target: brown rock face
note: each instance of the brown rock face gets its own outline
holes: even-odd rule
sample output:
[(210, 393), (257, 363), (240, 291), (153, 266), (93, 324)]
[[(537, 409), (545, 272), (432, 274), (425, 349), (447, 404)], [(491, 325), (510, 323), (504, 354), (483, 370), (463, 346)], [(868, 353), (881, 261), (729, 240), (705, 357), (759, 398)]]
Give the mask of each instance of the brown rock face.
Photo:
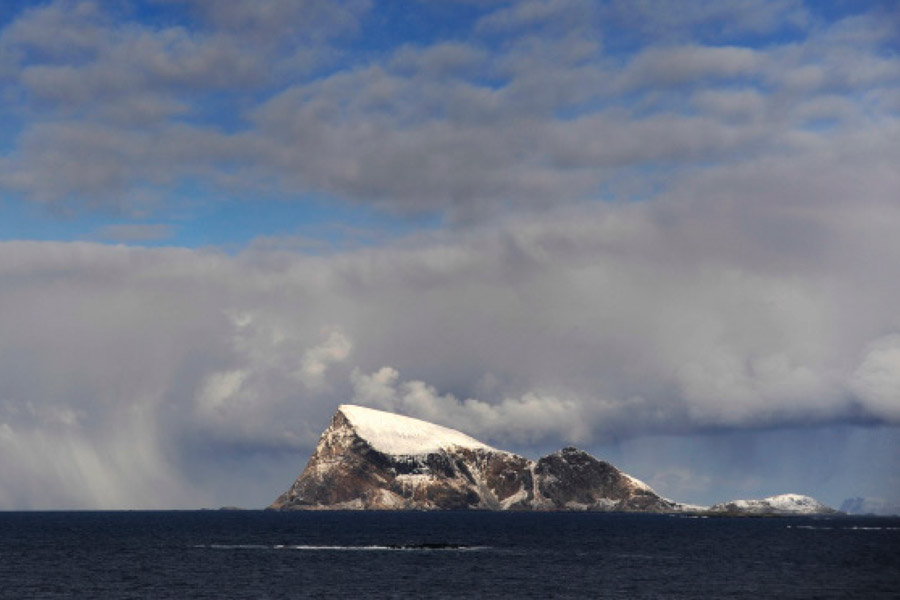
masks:
[[(574, 448), (568, 448), (534, 462), (520, 456), (481, 445), (469, 447), (454, 445), (433, 448), (426, 453), (401, 454), (379, 451), (374, 443), (360, 435), (359, 430), (342, 410), (338, 409), (303, 472), (288, 491), (278, 497), (269, 508), (277, 510), (402, 509), (581, 510), (621, 510), (662, 512), (674, 509), (674, 504), (659, 497), (649, 488), (610, 465)], [(369, 411), (392, 418), (390, 414)]]
[(661, 498), (647, 486), (623, 473), (607, 462), (598, 460), (589, 454), (572, 446), (538, 460), (535, 469), (540, 496), (547, 499), (557, 509), (575, 509), (662, 512), (673, 510), (676, 505)]

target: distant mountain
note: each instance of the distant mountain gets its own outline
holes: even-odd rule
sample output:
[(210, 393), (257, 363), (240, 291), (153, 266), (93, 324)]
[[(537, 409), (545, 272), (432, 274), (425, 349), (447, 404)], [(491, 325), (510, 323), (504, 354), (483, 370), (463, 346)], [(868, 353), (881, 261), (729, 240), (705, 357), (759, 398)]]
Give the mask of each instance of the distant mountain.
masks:
[(858, 497), (846, 499), (841, 505), (840, 510), (848, 514), (855, 515), (898, 516), (900, 516), (900, 503), (886, 501), (885, 499), (879, 498), (869, 498)]
[(713, 505), (709, 508), (709, 512), (743, 515), (799, 515), (822, 514), (832, 514), (838, 512), (810, 497), (798, 494), (782, 494), (761, 499), (745, 500), (734, 500)]
[(568, 447), (536, 461), (486, 445), (458, 431), (416, 419), (353, 405), (343, 405), (338, 408), (303, 472), (288, 490), (268, 508), (278, 510), (391, 509), (591, 510), (657, 512), (681, 511), (681, 505), (662, 498), (644, 483), (574, 447)]

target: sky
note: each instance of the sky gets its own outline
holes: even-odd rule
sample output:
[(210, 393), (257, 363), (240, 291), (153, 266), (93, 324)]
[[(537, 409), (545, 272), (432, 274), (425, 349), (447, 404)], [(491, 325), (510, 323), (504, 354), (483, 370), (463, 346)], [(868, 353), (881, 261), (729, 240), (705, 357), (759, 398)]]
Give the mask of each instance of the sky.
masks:
[(264, 507), (294, 482), (339, 403), (356, 403), (433, 421), (534, 459), (572, 443), (646, 481), (667, 498), (701, 504), (791, 492), (807, 494), (834, 506), (855, 495), (900, 502), (900, 8), (896, 1), (585, 0), (246, 0), (14, 1), (0, 3), (0, 509)]

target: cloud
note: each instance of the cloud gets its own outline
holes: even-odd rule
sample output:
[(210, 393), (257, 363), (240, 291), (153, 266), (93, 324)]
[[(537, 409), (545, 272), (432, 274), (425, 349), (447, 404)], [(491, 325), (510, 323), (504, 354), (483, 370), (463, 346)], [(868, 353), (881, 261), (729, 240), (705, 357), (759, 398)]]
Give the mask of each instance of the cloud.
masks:
[(524, 0), (494, 11), (478, 20), (475, 26), (476, 31), (489, 32), (520, 32), (523, 28), (542, 27), (549, 27), (557, 30), (570, 31), (574, 28), (585, 27), (590, 22), (595, 11), (592, 3), (581, 0)]
[[(900, 66), (885, 49), (891, 38), (884, 33), (860, 37), (866, 22), (889, 28), (891, 22), (870, 11), (813, 27), (801, 3), (691, 2), (675, 11), (667, 4), (639, 3), (526, 2), (477, 8), (482, 19), (460, 24), (458, 35), (402, 44), (375, 55), (342, 53), (339, 40), (366, 34), (368, 3), (187, 3), (194, 19), (179, 27), (152, 25), (92, 3), (56, 2), (23, 11), (0, 32), (9, 90), (2, 101), (19, 126), (10, 128), (0, 163), (0, 185), (28, 200), (50, 205), (64, 213), (116, 209), (122, 214), (149, 215), (179, 198), (178, 188), (201, 180), (209, 192), (249, 201), (286, 195), (300, 202), (323, 194), (338, 202), (364, 204), (401, 216), (428, 214), (457, 222), (482, 222), (510, 209), (546, 208), (589, 199), (626, 200), (651, 198), (668, 184), (670, 163), (710, 172), (758, 157), (774, 156), (789, 169), (804, 160), (804, 138), (817, 136), (841, 155), (835, 134), (855, 128), (885, 146), (897, 117), (891, 101), (900, 79)], [(653, 32), (661, 22), (674, 23), (675, 37), (617, 47), (612, 35), (618, 21)], [(777, 31), (782, 23), (793, 23), (793, 36), (753, 47), (736, 44), (729, 36)], [(727, 23), (740, 29), (709, 38), (701, 32)], [(478, 29), (504, 30), (504, 43), (478, 35)], [(545, 31), (534, 26), (561, 21), (561, 28)], [(570, 22), (597, 23), (597, 27), (575, 28)], [(853, 158), (835, 155), (832, 164)]]
[[(674, 195), (664, 202), (575, 208), (504, 218), (487, 227), (419, 234), (400, 241), (315, 256), (256, 246), (234, 256), (195, 250), (125, 248), (83, 243), (8, 242), (0, 245), (0, 415), (9, 462), (28, 455), (28, 469), (1, 470), (21, 478), (7, 506), (47, 506), (33, 491), (55, 483), (68, 490), (56, 499), (63, 506), (136, 504), (129, 477), (166, 482), (167, 498), (143, 499), (140, 506), (216, 504), (212, 494), (239, 470), (266, 496), (296, 474), (298, 453), (308, 452), (336, 405), (350, 400), (440, 422), (501, 445), (605, 444), (652, 435), (897, 423), (891, 385), (897, 289), (896, 230), (900, 213), (882, 209), (848, 222), (843, 203), (820, 203), (806, 212), (807, 197), (778, 195), (777, 210), (792, 216), (782, 237), (769, 226), (758, 197), (753, 212), (741, 201), (715, 210), (693, 198)], [(57, 461), (36, 446), (52, 437), (74, 462)], [(127, 442), (135, 465), (127, 477), (119, 473), (131, 459), (113, 459)], [(237, 467), (217, 471), (226, 456)], [(888, 207), (876, 192), (868, 201)]]
[(641, 35), (658, 39), (682, 39), (686, 37), (702, 37), (713, 40), (736, 34), (765, 34), (785, 29), (792, 30), (802, 29), (809, 26), (811, 19), (809, 12), (800, 0), (779, 0), (767, 2), (755, 2), (751, 0), (729, 0), (717, 2), (706, 0), (692, 0), (675, 5), (659, 0), (632, 2), (625, 0), (616, 0), (604, 6), (603, 15), (631, 35)]
[(224, 305), (232, 326), (230, 350), (227, 354), (228, 359), (215, 370), (203, 375), (193, 399), (190, 421), (204, 437), (225, 445), (239, 444), (264, 448), (289, 449), (305, 446), (312, 442), (314, 433), (306, 429), (302, 414), (303, 408), (333, 392), (326, 378), (328, 368), (347, 359), (353, 346), (351, 340), (338, 329), (314, 334), (320, 341), (304, 349), (313, 333), (284, 314), (268, 314), (258, 311), (239, 311)]
[(758, 73), (763, 61), (758, 52), (748, 48), (724, 47), (682, 46), (680, 47), (651, 48), (637, 55), (622, 73), (623, 86), (627, 88), (640, 85), (651, 85), (656, 86), (677, 85), (690, 82), (695, 84), (706, 79), (733, 79)]
[(890, 335), (875, 341), (870, 345), (864, 359), (852, 376), (850, 384), (860, 400), (870, 412), (890, 423), (896, 424), (900, 423), (900, 335)]
[[(0, 31), (0, 75), (3, 79), (0, 185), (6, 194), (71, 215), (105, 210), (152, 224), (167, 209), (187, 210), (217, 193), (233, 200), (358, 204), (396, 216), (430, 215), (436, 228), (311, 256), (304, 236), (261, 237), (233, 255), (204, 250), (22, 242), (0, 244), (0, 458), (0, 507), (48, 507), (47, 488), (61, 490), (53, 506), (194, 506), (215, 501), (238, 474), (250, 482), (241, 493), (261, 505), (298, 473), (297, 456), (310, 450), (337, 404), (353, 400), (445, 423), (502, 445), (629, 444), (648, 438), (782, 431), (879, 430), (878, 446), (857, 435), (853, 455), (896, 456), (896, 299), (900, 296), (898, 63), (890, 50), (892, 21), (870, 11), (826, 24), (797, 2), (695, 2), (674, 9), (667, 3), (483, 2), (448, 34), (429, 30), (413, 43), (362, 51), (350, 42), (378, 20), (366, 4), (310, 2), (167, 4), (159, 10), (192, 17), (173, 27), (92, 2), (50, 2), (20, 11)], [(97, 235), (131, 241), (170, 234), (159, 225), (113, 225)], [(658, 480), (687, 490), (677, 471)], [(611, 31), (622, 23), (633, 24), (633, 37)], [(576, 18), (592, 26), (568, 28)]]
[(106, 420), (106, 431), (98, 427), (73, 427), (73, 423), (62, 423), (57, 427), (45, 425), (31, 427), (0, 422), (0, 464), (3, 470), (0, 506), (34, 509), (115, 509), (126, 507), (141, 509), (158, 509), (189, 501), (199, 502), (203, 494), (182, 478), (169, 462), (161, 445), (161, 437), (154, 426), (156, 416), (145, 407), (133, 407), (132, 413)]
[(264, 43), (276, 39), (301, 35), (314, 40), (326, 39), (357, 28), (359, 17), (370, 8), (369, 0), (356, 0), (337, 2), (322, 0), (274, 0), (263, 4), (249, 0), (235, 0), (224, 4), (213, 0), (164, 0), (175, 2), (181, 1), (190, 6), (216, 29), (220, 29), (249, 36)]
[(172, 237), (174, 233), (174, 229), (171, 225), (163, 224), (118, 224), (105, 226), (95, 233), (96, 238), (107, 241), (120, 242), (143, 242), (164, 240)]
[(325, 384), (325, 372), (330, 364), (341, 362), (347, 359), (352, 348), (352, 341), (339, 331), (331, 331), (321, 344), (310, 349), (305, 352), (301, 361), (299, 378), (306, 386), (313, 389), (320, 388)]
[(400, 381), (398, 371), (390, 367), (383, 367), (369, 376), (356, 370), (351, 375), (354, 391), (352, 402), (452, 426), (485, 439), (496, 439), (526, 443), (552, 436), (574, 443), (590, 440), (592, 423), (585, 420), (586, 403), (574, 398), (560, 398), (550, 393), (528, 392), (517, 398), (505, 398), (493, 404), (472, 398), (461, 400), (450, 394), (439, 394), (435, 388), (422, 381)]
[(128, 11), (111, 11), (97, 3), (60, 0), (26, 9), (0, 32), (0, 49), (8, 92), (1, 100), (20, 126), (8, 129), (17, 138), (3, 140), (11, 150), (0, 157), (0, 185), (28, 199), (53, 206), (63, 212), (118, 209), (125, 214), (139, 214), (158, 207), (165, 188), (199, 176), (230, 178), (236, 168), (230, 158), (220, 163), (225, 154), (252, 168), (250, 145), (240, 137), (222, 135), (240, 126), (240, 106), (278, 80), (304, 73), (333, 53), (328, 41), (337, 32), (353, 29), (355, 21), (366, 9), (366, 2), (244, 3), (197, 3), (199, 12), (213, 21), (211, 30), (189, 21), (186, 26), (159, 26), (127, 18)]

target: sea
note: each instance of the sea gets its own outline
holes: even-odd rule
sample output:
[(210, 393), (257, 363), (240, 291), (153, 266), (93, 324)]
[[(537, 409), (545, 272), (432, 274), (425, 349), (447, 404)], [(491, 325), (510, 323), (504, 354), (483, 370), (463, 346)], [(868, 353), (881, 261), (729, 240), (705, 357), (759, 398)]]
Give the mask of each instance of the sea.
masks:
[(0, 598), (190, 599), (373, 598), (666, 598), (689, 599), (730, 598), (900, 598), (900, 518), (845, 517), (709, 518), (649, 514), (484, 512), (288, 512), (212, 511), (110, 512), (0, 512)]

